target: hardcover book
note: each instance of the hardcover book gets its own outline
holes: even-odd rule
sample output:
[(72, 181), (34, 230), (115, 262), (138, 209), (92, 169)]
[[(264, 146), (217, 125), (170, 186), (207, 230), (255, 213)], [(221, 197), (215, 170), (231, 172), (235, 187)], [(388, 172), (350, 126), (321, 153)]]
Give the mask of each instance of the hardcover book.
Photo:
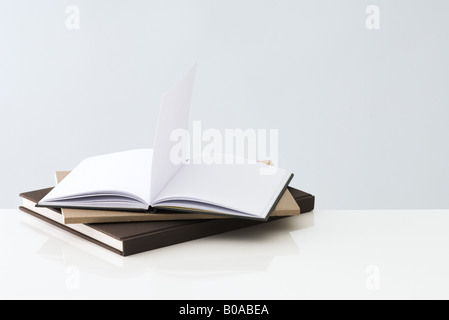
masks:
[[(267, 222), (250, 219), (231, 218), (221, 219), (207, 219), (185, 220), (138, 222), (108, 223), (82, 224), (64, 224), (61, 210), (56, 208), (36, 207), (36, 205), (52, 188), (50, 188), (21, 193), (23, 203), (20, 210), (83, 238), (120, 255), (127, 256), (162, 247), (192, 240), (216, 234), (272, 221), (278, 219), (288, 219), (288, 217), (270, 217)], [(300, 190), (288, 186), (288, 190), (300, 208), (302, 214), (314, 210), (315, 196)]]
[[(166, 212), (162, 211), (158, 211), (157, 213), (146, 213), (131, 211), (93, 210), (62, 208), (61, 210), (63, 218), (63, 222), (66, 224), (79, 223), (101, 223), (120, 222), (143, 221), (155, 221), (178, 220), (211, 219), (229, 218), (232, 216), (220, 215), (213, 215), (201, 213), (196, 213), (173, 211)], [(286, 189), (270, 216), (272, 217), (281, 216), (291, 216), (300, 214), (300, 209), (298, 205), (288, 189)], [(56, 182), (59, 183), (69, 174), (69, 171), (58, 171), (56, 174)]]

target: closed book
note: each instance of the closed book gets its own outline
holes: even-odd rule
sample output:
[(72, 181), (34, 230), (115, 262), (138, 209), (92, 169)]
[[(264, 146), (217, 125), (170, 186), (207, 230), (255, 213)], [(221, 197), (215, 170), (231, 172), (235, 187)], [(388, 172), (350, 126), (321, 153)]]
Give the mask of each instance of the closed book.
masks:
[[(47, 188), (28, 192), (21, 193), (22, 203), (20, 210), (53, 225), (72, 233), (120, 255), (127, 256), (167, 246), (242, 228), (272, 221), (278, 219), (285, 219), (289, 217), (272, 217), (266, 221), (236, 218), (216, 219), (179, 220), (167, 221), (132, 222), (112, 223), (76, 224), (64, 225), (61, 209), (55, 208), (36, 207), (36, 204), (53, 188)], [(315, 198), (312, 194), (290, 187), (288, 189), (300, 208), (302, 214), (313, 210)]]

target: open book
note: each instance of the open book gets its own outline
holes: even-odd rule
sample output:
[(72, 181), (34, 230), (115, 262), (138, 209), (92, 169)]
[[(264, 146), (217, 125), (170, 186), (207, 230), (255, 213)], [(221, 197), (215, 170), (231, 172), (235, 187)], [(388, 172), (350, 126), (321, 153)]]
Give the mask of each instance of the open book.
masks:
[[(91, 210), (80, 208), (73, 209), (69, 208), (62, 208), (61, 211), (64, 224), (74, 224), (123, 222), (154, 221), (196, 220), (205, 219), (211, 219), (232, 218), (232, 216), (222, 215), (214, 215), (194, 212), (190, 213), (179, 211), (168, 211), (154, 213), (135, 211), (111, 210)], [(291, 192), (289, 187), (285, 191), (278, 203), (270, 215), (270, 218), (292, 216), (300, 214), (301, 210)], [(59, 183), (71, 172), (67, 171), (57, 171), (55, 175), (56, 183)], [(50, 210), (49, 208), (40, 208)], [(44, 194), (41, 198), (45, 196)]]
[(214, 214), (222, 214), (264, 220), (268, 218), (283, 194), (293, 175), (280, 167), (270, 174), (260, 174), (269, 165), (263, 163), (247, 161), (230, 164), (195, 164), (188, 161), (173, 162), (171, 158), (171, 151), (175, 143), (169, 139), (174, 130), (183, 129), (188, 130), (189, 111), (196, 65), (194, 66), (181, 81), (164, 95), (157, 124), (153, 149), (137, 149), (86, 158), (70, 172), (64, 180), (53, 188), (36, 206), (43, 207), (99, 209), (106, 210), (133, 210), (153, 212), (166, 209), (185, 212), (198, 212)]

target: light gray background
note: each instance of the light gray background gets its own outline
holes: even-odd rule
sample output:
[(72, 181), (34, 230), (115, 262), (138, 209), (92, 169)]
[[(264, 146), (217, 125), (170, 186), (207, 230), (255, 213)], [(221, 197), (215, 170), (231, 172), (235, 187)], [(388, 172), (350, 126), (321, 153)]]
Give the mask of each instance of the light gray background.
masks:
[[(42, 1), (2, 1), (0, 5), (0, 207), (17, 207), (20, 202), (18, 192), (52, 186), (54, 171), (70, 169), (87, 156), (144, 147), (151, 147), (161, 96), (196, 60), (198, 67), (190, 120), (201, 120), (204, 128), (279, 128), (279, 165), (296, 173), (292, 185), (316, 195), (316, 207), (322, 209), (372, 209), (449, 208), (448, 184), (449, 178), (449, 45), (449, 1), (349, 1), (317, 0), (235, 1)], [(380, 8), (380, 30), (367, 30), (365, 8), (372, 3)], [(66, 28), (66, 5), (80, 6), (80, 30), (70, 30)]]

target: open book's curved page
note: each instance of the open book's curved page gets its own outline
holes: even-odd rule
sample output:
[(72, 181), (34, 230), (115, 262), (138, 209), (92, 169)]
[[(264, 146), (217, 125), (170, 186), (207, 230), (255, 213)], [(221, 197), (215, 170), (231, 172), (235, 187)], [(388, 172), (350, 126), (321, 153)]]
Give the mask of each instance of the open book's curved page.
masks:
[(153, 148), (154, 152), (152, 166), (152, 174), (150, 196), (151, 201), (154, 200), (168, 182), (179, 169), (183, 162), (176, 163), (170, 158), (171, 150), (176, 143), (170, 139), (171, 135), (177, 130), (188, 130), (189, 112), (195, 74), (196, 64), (187, 72), (186, 76), (164, 95), (157, 123)]
[(141, 209), (146, 210), (149, 206), (149, 200), (151, 173), (151, 168), (153, 149), (137, 149), (86, 158), (60, 183), (45, 197), (40, 201), (40, 205), (57, 205), (61, 202), (61, 206), (77, 206), (76, 203), (82, 201), (82, 206), (93, 207), (108, 207)]
[(169, 206), (202, 210), (265, 219), (270, 212), (292, 176), (288, 171), (280, 168), (271, 171), (271, 174), (261, 174), (267, 165), (260, 163), (245, 163), (243, 164), (184, 164), (158, 196), (156, 200), (152, 202), (152, 206), (157, 207)]

